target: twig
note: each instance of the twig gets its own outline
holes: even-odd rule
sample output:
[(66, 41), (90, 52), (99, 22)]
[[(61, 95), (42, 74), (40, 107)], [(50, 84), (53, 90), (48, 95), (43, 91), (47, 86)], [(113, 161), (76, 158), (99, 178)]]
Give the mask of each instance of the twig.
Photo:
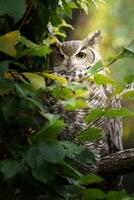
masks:
[(21, 27), (24, 26), (25, 22), (26, 21), (29, 14), (32, 9), (33, 5), (33, 2), (35, 1), (31, 0), (31, 6), (30, 4), (25, 14), (21, 23), (18, 28), (19, 29), (23, 28)]

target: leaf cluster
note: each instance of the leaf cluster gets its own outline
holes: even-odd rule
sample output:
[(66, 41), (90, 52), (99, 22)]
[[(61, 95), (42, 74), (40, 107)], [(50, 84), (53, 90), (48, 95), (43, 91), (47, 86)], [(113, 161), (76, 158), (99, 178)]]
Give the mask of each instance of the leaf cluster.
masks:
[[(19, 195), (23, 194), (25, 189), (22, 185), (27, 184), (32, 192), (36, 188), (35, 197), (42, 195), (44, 199), (64, 199), (68, 200), (79, 199), (106, 199), (110, 200), (119, 199), (130, 199), (125, 192), (112, 192), (106, 193), (96, 188), (91, 188), (92, 184), (100, 183), (104, 180), (100, 177), (92, 174), (84, 175), (79, 171), (78, 166), (82, 163), (91, 164), (95, 164), (95, 159), (93, 154), (82, 145), (75, 144), (70, 141), (59, 141), (57, 138), (66, 125), (60, 114), (54, 114), (50, 112), (44, 102), (45, 97), (49, 91), (52, 96), (63, 104), (67, 110), (74, 111), (80, 109), (86, 109), (88, 105), (86, 100), (90, 95), (90, 91), (88, 91), (86, 84), (78, 83), (70, 83), (64, 78), (51, 73), (47, 71), (49, 54), (51, 53), (51, 46), (56, 40), (55, 36), (60, 36), (63, 40), (66, 36), (64, 28), (73, 28), (62, 18), (67, 17), (71, 18), (73, 9), (84, 9), (87, 14), (92, 1), (86, 0), (75, 1), (65, 0), (46, 1), (40, 0), (18, 0), (0, 0), (0, 30), (1, 34), (0, 39), (0, 144), (0, 174), (1, 178), (0, 185), (10, 187), (20, 190), (14, 194), (14, 199)], [(97, 63), (90, 72), (91, 76), (85, 81), (93, 81), (97, 84), (102, 85), (112, 85), (115, 89), (115, 93), (119, 94), (122, 99), (134, 99), (134, 89), (126, 90), (129, 84), (133, 82), (134, 78), (132, 74), (126, 76), (122, 87), (119, 85), (110, 77), (99, 72), (103, 67), (102, 63)], [(103, 116), (107, 117), (126, 116), (133, 116), (134, 112), (130, 111), (125, 108), (118, 109), (108, 108), (97, 108), (87, 115), (85, 120), (91, 125), (94, 121)], [(91, 127), (76, 136), (81, 142), (99, 140), (101, 136), (101, 130), (95, 127)], [(118, 58), (126, 56), (134, 56), (134, 52), (126, 48)], [(47, 86), (46, 79), (54, 80), (53, 86)], [(31, 191), (30, 195), (33, 195)]]

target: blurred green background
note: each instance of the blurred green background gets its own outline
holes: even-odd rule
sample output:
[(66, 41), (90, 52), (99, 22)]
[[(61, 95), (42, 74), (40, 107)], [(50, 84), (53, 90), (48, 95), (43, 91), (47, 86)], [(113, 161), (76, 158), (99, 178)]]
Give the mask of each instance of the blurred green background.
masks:
[[(112, 57), (116, 55), (120, 52), (122, 48), (127, 46), (130, 44), (130, 48), (134, 50), (134, 0), (106, 0), (108, 1), (98, 3), (98, 0), (96, 6), (94, 5), (91, 6), (89, 12), (89, 17), (83, 12), (74, 11), (73, 15), (73, 19), (76, 19), (72, 23), (74, 27), (74, 31), (70, 34), (69, 32), (69, 39), (82, 39), (92, 32), (99, 29), (102, 33), (102, 41), (100, 47), (100, 51), (104, 61), (106, 61), (108, 57)], [(110, 68), (112, 75), (117, 81), (121, 82), (124, 76), (129, 73), (134, 73), (134, 58), (123, 58), (114, 63)], [(123, 136), (124, 148), (129, 148), (134, 147), (134, 117), (129, 118), (125, 119), (123, 124), (124, 128)], [(128, 191), (134, 192), (134, 172), (133, 174), (125, 175), (124, 178), (124, 185)], [(127, 106), (129, 109), (134, 111), (134, 101), (125, 101), (121, 103)]]

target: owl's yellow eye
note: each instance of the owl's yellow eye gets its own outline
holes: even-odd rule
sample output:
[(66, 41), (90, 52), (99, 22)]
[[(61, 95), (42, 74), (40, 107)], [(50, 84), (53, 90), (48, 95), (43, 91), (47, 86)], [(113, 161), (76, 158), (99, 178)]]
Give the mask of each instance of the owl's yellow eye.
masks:
[(86, 57), (86, 53), (82, 52), (79, 52), (76, 56), (82, 59), (84, 59)]
[(64, 55), (62, 53), (58, 53), (57, 56), (59, 59), (63, 60), (64, 59)]

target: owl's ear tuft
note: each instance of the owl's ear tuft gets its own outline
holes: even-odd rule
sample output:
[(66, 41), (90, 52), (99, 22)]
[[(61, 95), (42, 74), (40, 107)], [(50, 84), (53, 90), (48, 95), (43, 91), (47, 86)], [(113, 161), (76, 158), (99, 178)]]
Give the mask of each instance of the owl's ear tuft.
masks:
[(54, 44), (54, 46), (55, 48), (60, 49), (62, 45), (62, 43), (58, 41)]
[(87, 37), (83, 40), (83, 45), (84, 47), (89, 46), (93, 47), (97, 46), (100, 42), (102, 37), (101, 35), (101, 31), (99, 30), (97, 31), (92, 33)]
[(51, 47), (56, 49), (59, 50), (61, 48), (62, 44), (57, 38), (58, 37), (53, 36), (53, 40), (54, 42), (51, 46)]

